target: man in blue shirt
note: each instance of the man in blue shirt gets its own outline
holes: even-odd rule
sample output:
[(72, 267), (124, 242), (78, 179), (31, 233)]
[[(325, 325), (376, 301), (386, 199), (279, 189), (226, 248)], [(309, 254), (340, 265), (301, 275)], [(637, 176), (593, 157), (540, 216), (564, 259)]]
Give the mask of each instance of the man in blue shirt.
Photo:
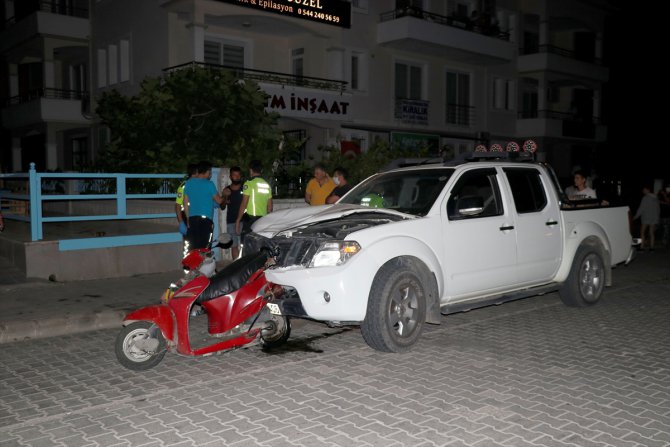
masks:
[(184, 189), (184, 198), (183, 203), (188, 227), (186, 236), (189, 243), (189, 249), (207, 248), (212, 240), (214, 225), (213, 216), (214, 206), (223, 204), (223, 200), (219, 194), (214, 183), (210, 180), (212, 167), (209, 162), (203, 161), (198, 164), (197, 174), (190, 178), (186, 183)]

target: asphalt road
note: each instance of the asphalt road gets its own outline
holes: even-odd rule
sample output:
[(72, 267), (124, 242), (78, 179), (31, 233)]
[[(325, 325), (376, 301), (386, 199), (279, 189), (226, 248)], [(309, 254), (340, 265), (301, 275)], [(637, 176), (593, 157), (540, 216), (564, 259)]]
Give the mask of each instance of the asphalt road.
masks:
[(334, 329), (311, 322), (298, 322), (286, 348), (270, 354), (255, 346), (205, 358), (187, 358), (168, 354), (159, 366), (145, 373), (128, 372), (117, 363), (112, 349), (116, 330), (104, 330), (0, 345), (0, 446), (444, 446), (670, 446), (670, 250), (642, 254), (631, 266), (615, 269), (615, 284), (597, 306), (581, 309), (563, 307), (556, 293), (444, 317), (442, 326), (428, 326), (417, 348), (405, 355), (378, 353), (365, 345), (358, 328)]

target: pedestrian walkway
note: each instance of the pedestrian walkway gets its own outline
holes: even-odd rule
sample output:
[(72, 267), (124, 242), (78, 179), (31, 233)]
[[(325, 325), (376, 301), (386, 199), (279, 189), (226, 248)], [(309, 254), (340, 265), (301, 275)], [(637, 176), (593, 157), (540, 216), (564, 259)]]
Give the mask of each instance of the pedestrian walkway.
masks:
[[(119, 328), (123, 318), (129, 311), (151, 304), (158, 304), (163, 291), (173, 282), (182, 277), (182, 271), (178, 270), (163, 273), (145, 274), (131, 277), (81, 281), (61, 282), (20, 278), (17, 271), (0, 258), (0, 343), (78, 333), (98, 329)], [(657, 281), (661, 279), (670, 280), (670, 250), (661, 248), (653, 252), (641, 252), (630, 266), (620, 266), (614, 270), (614, 288), (632, 276), (638, 281)]]

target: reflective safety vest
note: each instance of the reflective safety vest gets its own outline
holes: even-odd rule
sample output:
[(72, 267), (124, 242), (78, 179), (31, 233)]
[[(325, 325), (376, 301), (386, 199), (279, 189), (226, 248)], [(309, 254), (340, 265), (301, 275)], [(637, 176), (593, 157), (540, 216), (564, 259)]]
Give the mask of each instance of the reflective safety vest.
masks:
[(184, 194), (185, 182), (182, 182), (177, 189), (176, 199), (175, 200), (176, 204), (180, 206), (182, 210), (184, 209), (183, 204)]
[(246, 214), (256, 217), (260, 216), (264, 216), (267, 214), (268, 202), (272, 197), (270, 185), (265, 180), (260, 177), (254, 177), (244, 183), (242, 194), (245, 196), (250, 196), (245, 210)]

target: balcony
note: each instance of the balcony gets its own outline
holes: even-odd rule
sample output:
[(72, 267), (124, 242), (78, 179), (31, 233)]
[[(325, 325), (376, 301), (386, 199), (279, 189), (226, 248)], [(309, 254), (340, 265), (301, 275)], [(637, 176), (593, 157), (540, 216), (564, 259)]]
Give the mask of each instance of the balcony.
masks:
[(601, 65), (600, 59), (594, 58), (581, 58), (573, 51), (549, 45), (541, 45), (536, 51), (530, 50), (519, 56), (517, 64), (519, 73), (548, 72), (560, 73), (577, 78), (593, 80), (606, 83), (609, 79), (609, 70)]
[(39, 35), (70, 38), (88, 41), (89, 33), (88, 9), (66, 6), (54, 1), (42, 1), (34, 3), (27, 9), (6, 21), (3, 29), (0, 33), (0, 52), (3, 53), (33, 37)]
[(191, 62), (163, 69), (163, 72), (168, 73), (173, 71), (187, 68), (197, 66), (214, 70), (226, 70), (230, 71), (237, 77), (241, 79), (246, 79), (261, 83), (265, 83), (276, 84), (284, 86), (294, 86), (322, 90), (336, 91), (342, 93), (346, 90), (347, 81), (334, 80), (316, 77), (300, 76), (284, 73), (238, 67), (197, 62)]
[(607, 137), (607, 127), (602, 124), (599, 118), (593, 117), (578, 117), (571, 113), (548, 110), (533, 110), (520, 112), (517, 121), (517, 135), (521, 137), (544, 137), (571, 138), (598, 141), (605, 141)]
[(450, 104), (447, 104), (446, 115), (446, 122), (448, 125), (452, 125), (471, 128), (475, 124), (476, 112), (476, 108), (472, 106), (457, 104)]
[(412, 52), (438, 56), (466, 63), (478, 65), (486, 65), (501, 64), (511, 62), (516, 56), (516, 46), (509, 41), (509, 34), (501, 31), (494, 25), (478, 26), (472, 23), (468, 19), (438, 15), (413, 7), (409, 7), (388, 12), (381, 15), (377, 30), (377, 41), (380, 45), (384, 45)]
[(87, 106), (88, 94), (84, 92), (51, 88), (41, 88), (7, 99), (2, 110), (2, 119), (4, 126), (11, 129), (43, 122), (61, 122), (77, 124), (89, 124), (89, 120), (82, 113), (83, 107)]

